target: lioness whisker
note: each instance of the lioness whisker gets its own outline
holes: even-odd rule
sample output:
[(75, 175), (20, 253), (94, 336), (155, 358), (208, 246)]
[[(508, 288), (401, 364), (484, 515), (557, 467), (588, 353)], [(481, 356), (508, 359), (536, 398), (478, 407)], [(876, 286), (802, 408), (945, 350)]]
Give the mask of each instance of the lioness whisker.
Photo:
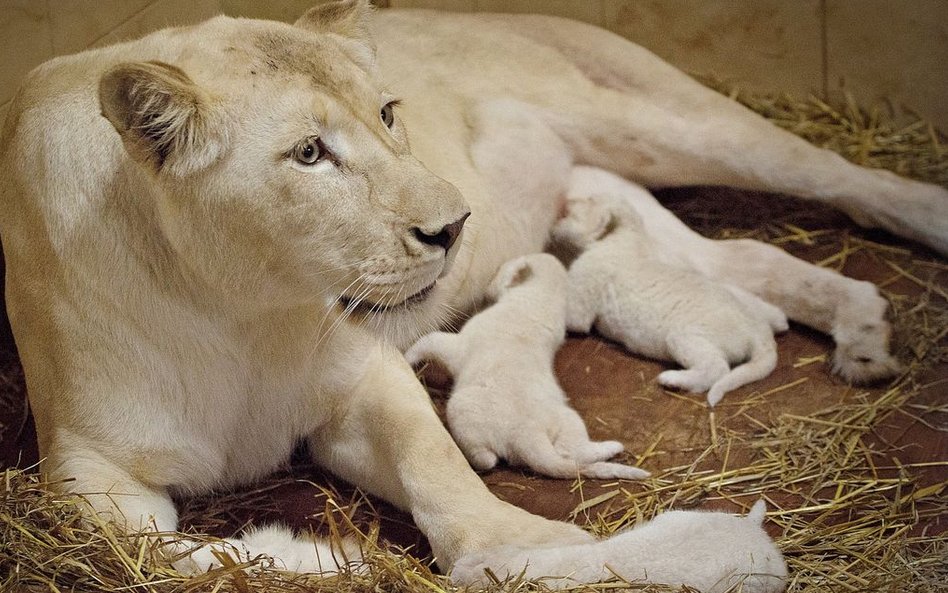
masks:
[[(344, 293), (350, 289), (351, 287), (364, 278), (364, 274), (359, 274), (356, 278), (349, 283), (333, 300), (327, 307), (315, 331), (315, 336), (313, 352), (317, 349), (322, 342), (325, 335), (321, 333), (327, 319), (332, 315), (337, 303), (340, 301)], [(333, 286), (330, 286), (320, 295), (321, 299), (324, 295)], [(344, 278), (332, 285), (334, 286), (345, 280), (345, 276)], [(332, 324), (326, 333), (329, 334), (332, 330)]]
[[(328, 341), (335, 332), (359, 305), (365, 298), (371, 290), (371, 285), (365, 282), (366, 274), (362, 273), (354, 281), (347, 286), (346, 291), (355, 284), (359, 284), (356, 294), (333, 322), (324, 334), (319, 336), (313, 348), (314, 353), (324, 342)], [(326, 318), (335, 311), (335, 303), (341, 299), (345, 291), (343, 291), (326, 312)]]

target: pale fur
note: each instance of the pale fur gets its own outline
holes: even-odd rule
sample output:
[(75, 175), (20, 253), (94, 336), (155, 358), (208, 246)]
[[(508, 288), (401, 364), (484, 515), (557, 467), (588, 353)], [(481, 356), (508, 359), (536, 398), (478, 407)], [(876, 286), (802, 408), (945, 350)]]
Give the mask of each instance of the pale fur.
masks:
[(634, 207), (617, 196), (601, 194), (567, 201), (565, 216), (552, 229), (552, 239), (582, 251), (570, 266), (566, 325), (571, 331), (588, 332), (594, 327), (603, 335), (620, 342), (631, 351), (657, 359), (677, 361), (685, 369), (665, 371), (657, 378), (663, 385), (695, 392), (708, 392), (707, 399), (710, 406), (716, 405), (728, 391), (768, 376), (776, 366), (777, 354), (772, 332), (787, 330), (787, 318), (776, 308), (747, 293), (738, 292), (740, 298), (724, 287), (688, 269), (663, 262), (655, 253)]
[(778, 593), (784, 589), (788, 570), (781, 553), (761, 526), (766, 508), (762, 500), (756, 503), (746, 517), (738, 517), (721, 512), (668, 511), (649, 521), (599, 542), (541, 549), (524, 550), (511, 547), (487, 551), (467, 558), (455, 565), (453, 576), (463, 582), (489, 582), (484, 570), (489, 567), (498, 578), (516, 577), (522, 574), (526, 578), (543, 578), (543, 582), (552, 588), (563, 588), (617, 578), (630, 582), (657, 582), (688, 586), (704, 593), (723, 593), (727, 591), (739, 591), (743, 593)]
[[(239, 563), (249, 563), (255, 567), (269, 566), (289, 572), (331, 574), (339, 572), (341, 567), (352, 570), (360, 570), (363, 557), (361, 549), (355, 541), (345, 540), (331, 544), (314, 539), (296, 537), (290, 529), (279, 525), (271, 525), (247, 530), (241, 538), (226, 538), (217, 542), (201, 543), (176, 542), (168, 546), (173, 554), (181, 558), (174, 563), (177, 569), (186, 573), (201, 573), (220, 565), (219, 554), (226, 554)], [(260, 552), (268, 554), (261, 557)]]
[(585, 477), (603, 479), (640, 479), (650, 475), (646, 470), (605, 461), (623, 451), (623, 445), (616, 441), (591, 442), (581, 418), (569, 404), (553, 373), (553, 357), (565, 338), (566, 290), (566, 271), (556, 258), (548, 254), (536, 254), (517, 258), (502, 265), (487, 293), (495, 302), (467, 322), (459, 334), (439, 332), (426, 335), (405, 353), (407, 360), (414, 365), (425, 360), (438, 360), (454, 377), (454, 385), (446, 409), (447, 421), (452, 435), (474, 468), (480, 470), (491, 469), (501, 458), (513, 465), (525, 466), (543, 475), (561, 478)]
[[(868, 382), (899, 373), (901, 366), (888, 352), (891, 327), (886, 318), (887, 303), (873, 284), (844, 277), (830, 270), (810, 265), (769, 244), (747, 239), (733, 240), (710, 240), (691, 230), (666, 209), (645, 188), (601, 169), (577, 167), (572, 170), (568, 193), (569, 199), (576, 200), (605, 195), (617, 197), (634, 208), (642, 223), (642, 230), (653, 255), (668, 266), (695, 271), (716, 282), (726, 285), (733, 294), (746, 302), (757, 296), (760, 302), (772, 305), (790, 317), (832, 334), (838, 346), (833, 357), (833, 370), (852, 382)], [(794, 285), (800, 287), (800, 298), (790, 300), (786, 296)]]
[[(477, 105), (495, 99), (515, 99), (548, 124), (575, 163), (596, 165), (653, 185), (716, 183), (793, 194), (834, 204), (858, 218), (948, 251), (947, 190), (852, 165), (777, 128), (685, 76), (638, 46), (587, 25), (552, 18), (382, 11), (372, 16), (365, 1), (349, 0), (314, 12), (297, 25), (220, 17), (192, 27), (159, 31), (141, 39), (51, 60), (29, 74), (10, 104), (0, 141), (0, 225), (7, 268), (7, 306), (25, 371), (45, 472), (71, 490), (89, 493), (90, 508), (137, 527), (169, 531), (178, 525), (172, 497), (232, 487), (259, 479), (283, 462), (300, 438), (308, 439), (314, 461), (411, 513), (444, 570), (466, 555), (501, 545), (566, 544), (591, 539), (575, 526), (539, 518), (495, 499), (456, 448), (398, 349), (478, 303), (499, 264), (542, 248), (567, 186), (519, 196), (513, 205), (491, 182), (492, 169), (474, 164), (469, 151), (478, 134)], [(775, 252), (758, 260), (781, 271), (776, 278), (751, 267), (743, 243), (690, 255), (684, 239), (678, 255), (698, 259), (703, 272), (761, 295), (797, 320), (856, 345), (878, 339), (885, 303), (872, 288)], [(290, 156), (301, 139), (317, 134), (333, 154), (317, 166), (302, 166)], [(470, 228), (448, 252), (418, 241), (459, 220), (471, 210)], [(380, 107), (402, 97), (391, 131), (379, 124)], [(257, 551), (278, 556), (299, 544), (285, 536)], [(540, 223), (504, 225), (511, 212), (541, 212)], [(518, 151), (536, 151), (542, 137), (516, 136)], [(862, 328), (866, 303), (874, 309), (873, 328)], [(845, 353), (839, 370), (854, 377), (852, 359)]]
[[(622, 451), (622, 444), (615, 441), (591, 443), (581, 418), (570, 407), (552, 372), (553, 355), (565, 337), (566, 271), (550, 255), (515, 258), (502, 266), (486, 292), (493, 304), (466, 323), (460, 335), (437, 332), (423, 337), (405, 355), (412, 364), (431, 357), (446, 365), (455, 376), (455, 387), (447, 406), (447, 420), (454, 438), (476, 470), (492, 468), (500, 457), (548, 476), (571, 478), (581, 474), (588, 477), (638, 479), (648, 475), (647, 471), (604, 461)], [(479, 131), (470, 151), (472, 161), (481, 170), (490, 171), (492, 190), (527, 204), (530, 196), (559, 191), (568, 181), (572, 162), (563, 144), (550, 127), (525, 104), (510, 100), (486, 101), (472, 112), (472, 122)], [(547, 209), (524, 208), (508, 214), (504, 227), (491, 229), (510, 237), (531, 225), (549, 226), (556, 213)], [(538, 139), (536, 150), (518, 151), (521, 137)]]

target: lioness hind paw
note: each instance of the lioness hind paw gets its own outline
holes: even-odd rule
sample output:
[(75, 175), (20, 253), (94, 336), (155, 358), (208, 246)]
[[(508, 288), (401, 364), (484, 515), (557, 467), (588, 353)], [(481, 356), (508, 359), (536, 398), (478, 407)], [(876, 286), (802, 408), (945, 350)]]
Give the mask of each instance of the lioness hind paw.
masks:
[(853, 383), (867, 383), (896, 376), (903, 369), (902, 365), (893, 357), (887, 353), (861, 354), (855, 353), (848, 349), (838, 348), (833, 354), (832, 372)]
[(238, 563), (251, 562), (250, 570), (271, 565), (275, 568), (297, 573), (336, 574), (344, 569), (359, 570), (363, 559), (361, 548), (355, 540), (344, 540), (339, 544), (335, 543), (331, 545), (320, 541), (297, 538), (288, 528), (280, 526), (269, 526), (250, 530), (238, 538), (228, 538), (218, 542), (201, 544), (183, 557), (173, 563), (176, 570), (187, 575), (199, 574), (222, 565), (221, 555), (226, 555)]
[(840, 325), (832, 331), (836, 344), (836, 349), (833, 354), (832, 371), (848, 381), (855, 383), (866, 383), (895, 376), (902, 370), (902, 366), (889, 352), (889, 341), (892, 328), (888, 322), (878, 319), (874, 321), (872, 316), (866, 315), (866, 318), (857, 323), (852, 322)]

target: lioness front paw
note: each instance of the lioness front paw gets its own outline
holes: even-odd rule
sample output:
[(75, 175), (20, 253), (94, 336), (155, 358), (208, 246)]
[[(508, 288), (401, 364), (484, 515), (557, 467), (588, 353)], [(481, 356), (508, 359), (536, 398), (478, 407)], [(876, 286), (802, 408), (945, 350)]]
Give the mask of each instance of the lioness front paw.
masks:
[(450, 577), (458, 584), (486, 584), (490, 579), (487, 572), (501, 580), (513, 577), (540, 580), (551, 589), (571, 587), (581, 583), (594, 583), (618, 577), (630, 583), (657, 583), (675, 586), (685, 585), (705, 593), (724, 593), (730, 591), (749, 593), (781, 593), (785, 587), (787, 569), (781, 553), (761, 526), (766, 507), (759, 502), (747, 517), (735, 517), (724, 513), (679, 511), (667, 512), (634, 528), (598, 541), (530, 548), (509, 546), (477, 551), (464, 556), (456, 563)]
[(848, 381), (856, 383), (865, 383), (896, 376), (902, 369), (902, 365), (888, 352), (890, 325), (884, 321), (864, 323), (855, 328), (833, 332), (837, 347), (833, 355), (832, 371)]
[[(488, 570), (501, 580), (505, 579), (509, 576), (519, 574), (526, 568), (527, 562), (520, 563), (521, 549), (511, 546), (502, 546), (497, 548), (475, 552), (464, 556), (456, 562), (450, 574), (450, 578), (455, 584), (463, 586), (481, 586), (488, 585), (490, 581)], [(511, 566), (517, 566), (516, 570)]]

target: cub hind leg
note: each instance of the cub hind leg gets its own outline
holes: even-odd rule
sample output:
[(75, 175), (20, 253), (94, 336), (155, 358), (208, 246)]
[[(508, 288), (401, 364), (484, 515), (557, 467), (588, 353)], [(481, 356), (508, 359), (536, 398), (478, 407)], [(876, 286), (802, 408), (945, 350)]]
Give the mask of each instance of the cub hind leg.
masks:
[(667, 345), (669, 353), (674, 360), (684, 367), (682, 370), (671, 370), (660, 373), (657, 380), (665, 386), (697, 393), (704, 393), (719, 379), (729, 372), (730, 366), (724, 353), (719, 347), (703, 337), (686, 333), (669, 337)]

